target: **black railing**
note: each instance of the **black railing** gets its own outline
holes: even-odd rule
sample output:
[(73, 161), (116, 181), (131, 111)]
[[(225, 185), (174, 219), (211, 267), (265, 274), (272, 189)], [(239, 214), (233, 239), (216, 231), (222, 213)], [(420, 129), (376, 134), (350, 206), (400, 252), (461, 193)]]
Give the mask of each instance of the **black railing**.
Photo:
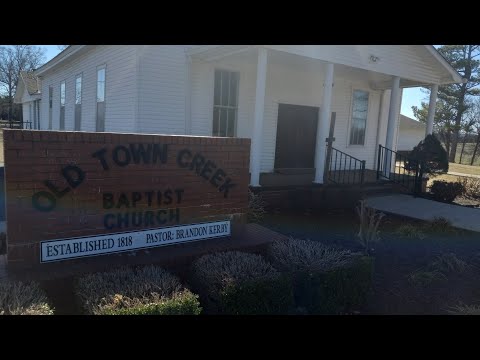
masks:
[(356, 158), (339, 150), (332, 147), (329, 153), (331, 159), (327, 159), (329, 165), (328, 180), (336, 184), (363, 184), (365, 173), (365, 161)]
[(421, 190), (423, 175), (422, 169), (423, 167), (419, 161), (410, 157), (400, 154), (379, 144), (377, 162), (377, 180), (384, 179), (389, 180), (401, 185), (409, 191), (415, 194), (419, 194)]

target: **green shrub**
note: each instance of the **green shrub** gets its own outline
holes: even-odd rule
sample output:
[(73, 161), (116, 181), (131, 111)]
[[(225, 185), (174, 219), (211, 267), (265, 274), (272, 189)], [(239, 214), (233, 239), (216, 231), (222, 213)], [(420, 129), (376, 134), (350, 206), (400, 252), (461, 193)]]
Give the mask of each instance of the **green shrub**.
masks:
[(346, 250), (336, 249), (315, 241), (289, 239), (288, 240), (275, 242), (269, 246), (268, 257), (277, 268), (283, 271), (291, 277), (294, 285), (295, 303), (297, 309), (304, 309), (311, 314), (337, 314), (349, 312), (365, 303), (372, 284), (373, 268), (373, 258)]
[(423, 174), (435, 174), (448, 172), (449, 162), (447, 153), (438, 139), (434, 135), (430, 134), (416, 146), (413, 148), (408, 157), (414, 161), (410, 161), (413, 165), (406, 164), (407, 169), (414, 168), (414, 166), (419, 161), (422, 165)]
[(46, 295), (37, 282), (22, 283), (24, 282), (2, 280), (0, 283), (0, 315), (53, 315), (53, 310), (48, 303)]
[(464, 186), (459, 182), (450, 182), (435, 180), (430, 187), (431, 192), (433, 193), (433, 197), (436, 201), (440, 201), (450, 203), (454, 201), (457, 196), (461, 196), (465, 190)]
[(282, 275), (259, 255), (239, 252), (225, 252), (206, 255), (198, 259), (192, 264), (191, 275), (191, 281), (205, 303), (207, 309), (212, 313), (239, 314), (285, 314), (290, 312), (293, 304), (293, 291), (290, 279)]
[(395, 234), (400, 236), (403, 237), (413, 239), (421, 239), (419, 240), (425, 239), (426, 235), (425, 234), (421, 229), (420, 227), (410, 224), (403, 224), (396, 229)]
[(201, 312), (197, 296), (182, 286), (178, 278), (159, 267), (151, 265), (135, 269), (127, 267), (123, 267), (110, 271), (84, 275), (76, 279), (75, 290), (77, 297), (82, 307), (87, 314), (103, 315), (124, 314), (166, 315), (175, 314), (195, 315)]
[(199, 315), (201, 311), (198, 300), (198, 296), (186, 290), (185, 292), (177, 294), (173, 297), (169, 299), (161, 299), (152, 303), (144, 303), (138, 299), (124, 299), (117, 295), (116, 300), (112, 303), (103, 307), (100, 313), (103, 315)]
[(348, 313), (365, 304), (372, 285), (373, 267), (373, 257), (361, 256), (350, 264), (325, 272), (302, 272), (295, 274), (295, 296), (297, 307), (305, 307), (310, 314), (341, 314)]

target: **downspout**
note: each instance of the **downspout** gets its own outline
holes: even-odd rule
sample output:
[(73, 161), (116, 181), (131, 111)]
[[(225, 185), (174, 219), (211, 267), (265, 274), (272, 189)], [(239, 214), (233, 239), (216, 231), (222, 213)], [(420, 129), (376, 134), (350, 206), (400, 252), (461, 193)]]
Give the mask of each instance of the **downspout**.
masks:
[(192, 129), (191, 108), (191, 99), (192, 83), (191, 74), (192, 60), (191, 55), (186, 54), (186, 70), (185, 93), (185, 135), (192, 135)]

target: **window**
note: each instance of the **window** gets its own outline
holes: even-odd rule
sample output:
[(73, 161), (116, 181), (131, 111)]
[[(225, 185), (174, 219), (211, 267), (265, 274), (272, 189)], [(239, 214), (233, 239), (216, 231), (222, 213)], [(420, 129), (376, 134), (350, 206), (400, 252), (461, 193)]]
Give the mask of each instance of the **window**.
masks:
[(76, 131), (80, 131), (81, 129), (81, 114), (82, 92), (82, 75), (80, 74), (76, 76), (75, 83), (75, 98), (74, 129)]
[(53, 86), (49, 86), (49, 118), (48, 129), (51, 130), (52, 128), (52, 116), (53, 98)]
[(77, 105), (81, 104), (82, 100), (82, 75), (77, 75), (75, 85), (75, 104)]
[(215, 70), (214, 97), (213, 126), (213, 136), (231, 137), (235, 136), (236, 123), (238, 108), (239, 73), (221, 70)]
[(364, 145), (368, 110), (369, 93), (365, 91), (359, 90), (354, 90), (353, 92), (352, 113), (352, 117), (350, 133), (350, 145)]
[(101, 67), (97, 68), (97, 89), (96, 100), (97, 104), (96, 125), (96, 131), (100, 132), (105, 131), (105, 92), (106, 74), (106, 70), (105, 65)]
[(65, 112), (66, 92), (66, 82), (62, 81), (60, 85), (60, 119), (59, 123), (60, 130), (64, 130), (65, 128)]

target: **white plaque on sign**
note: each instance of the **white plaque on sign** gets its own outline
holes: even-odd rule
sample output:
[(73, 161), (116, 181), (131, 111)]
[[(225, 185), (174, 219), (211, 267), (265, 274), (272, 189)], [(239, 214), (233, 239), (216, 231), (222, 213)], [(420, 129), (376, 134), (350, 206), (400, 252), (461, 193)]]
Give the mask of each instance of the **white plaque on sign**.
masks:
[(41, 242), (40, 261), (43, 263), (70, 259), (108, 254), (168, 245), (178, 243), (228, 236), (230, 235), (230, 221), (219, 221), (205, 223), (166, 227), (162, 228), (102, 235), (98, 236), (51, 240)]

